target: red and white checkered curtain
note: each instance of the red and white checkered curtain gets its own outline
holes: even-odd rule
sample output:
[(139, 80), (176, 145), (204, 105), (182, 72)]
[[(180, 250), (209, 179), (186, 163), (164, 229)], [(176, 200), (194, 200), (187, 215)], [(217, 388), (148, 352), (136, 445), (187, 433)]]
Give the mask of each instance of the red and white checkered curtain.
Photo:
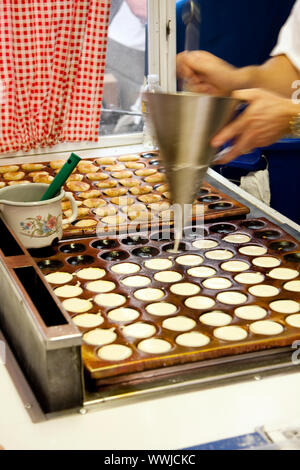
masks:
[(103, 87), (110, 3), (110, 0), (0, 0), (0, 153), (23, 151), (67, 141), (97, 141)]

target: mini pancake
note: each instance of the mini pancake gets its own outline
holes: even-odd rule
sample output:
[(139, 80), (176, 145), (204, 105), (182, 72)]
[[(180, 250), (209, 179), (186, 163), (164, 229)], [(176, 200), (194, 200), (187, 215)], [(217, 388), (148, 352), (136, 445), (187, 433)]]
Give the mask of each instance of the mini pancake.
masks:
[(93, 304), (88, 300), (83, 299), (79, 298), (71, 298), (64, 300), (62, 303), (63, 307), (68, 311), (74, 313), (81, 313), (88, 312), (93, 306)]
[(163, 195), (166, 199), (171, 199), (171, 192), (167, 191), (168, 192), (164, 192)]
[(88, 332), (83, 335), (83, 340), (87, 343), (91, 345), (98, 346), (100, 346), (112, 343), (116, 340), (117, 336), (113, 329), (103, 329), (97, 328), (93, 330)]
[(145, 186), (133, 187), (129, 189), (129, 190), (131, 194), (136, 196), (139, 195), (144, 195), (149, 194), (152, 190), (154, 188), (150, 187), (152, 186), (146, 185)]
[(126, 196), (121, 196), (119, 197), (115, 197), (111, 198), (111, 202), (116, 205), (121, 206), (130, 206), (134, 204), (134, 199)]
[[(26, 164), (22, 164), (21, 167), (24, 171), (30, 172), (34, 171), (38, 171), (42, 170), (45, 166), (44, 164), (40, 163), (24, 163)], [(9, 170), (12, 171), (17, 171), (18, 167), (17, 168), (16, 170)]]
[(83, 177), (83, 175), (77, 174), (72, 174), (68, 177), (67, 182), (74, 181), (82, 181)]
[(37, 176), (43, 176), (41, 175), (47, 176), (50, 174), (46, 171), (35, 171), (28, 173), (28, 175), (26, 176), (33, 178)]
[[(26, 180), (21, 180), (19, 181), (10, 181), (8, 182), (8, 186), (19, 185), (27, 184), (31, 184), (31, 182)], [(5, 187), (5, 182), (4, 185)]]
[[(84, 217), (88, 215), (89, 213), (89, 209), (87, 208), (78, 208), (78, 218), (80, 217)], [(72, 213), (72, 209), (69, 209), (63, 213), (67, 217), (71, 217)]]
[(166, 258), (156, 258), (152, 259), (145, 261), (144, 266), (148, 269), (153, 270), (157, 270), (157, 271), (161, 270), (165, 270), (169, 268), (173, 265), (172, 261)]
[(166, 180), (166, 177), (164, 173), (157, 173), (152, 175), (151, 175), (144, 178), (144, 181), (147, 183), (151, 184), (155, 184), (163, 182)]
[(158, 203), (149, 204), (148, 207), (151, 211), (160, 212), (158, 211), (163, 211), (169, 209), (170, 205), (170, 203), (166, 201), (162, 201)]
[(109, 308), (115, 308), (120, 306), (124, 304), (127, 300), (125, 296), (119, 294), (113, 293), (102, 293), (104, 294), (99, 294), (95, 296), (94, 301), (97, 305)]
[(119, 171), (113, 172), (111, 173), (112, 177), (113, 177), (120, 180), (131, 178), (133, 176), (131, 171), (127, 170), (122, 170), (124, 171)]
[(19, 166), (17, 165), (7, 165), (5, 166), (0, 166), (0, 174), (11, 173), (13, 173), (18, 172), (19, 168)]
[(149, 338), (151, 339), (142, 340), (138, 345), (138, 349), (143, 352), (150, 354), (162, 354), (167, 352), (171, 350), (172, 348), (171, 344), (167, 341), (159, 338)]
[(94, 208), (101, 207), (106, 205), (106, 201), (102, 199), (98, 198), (89, 198), (84, 200), (83, 205), (89, 208)]
[(205, 253), (205, 257), (208, 259), (217, 260), (225, 260), (230, 259), (234, 257), (234, 255), (231, 251), (227, 250), (212, 250), (214, 251), (209, 251)]
[(157, 173), (157, 170), (153, 169), (152, 169), (144, 168), (146, 169), (142, 169), (135, 171), (135, 174), (140, 177), (147, 177), (151, 175), (153, 175)]
[(106, 274), (106, 272), (104, 269), (98, 268), (88, 267), (90, 268), (85, 268), (81, 269), (75, 273), (78, 278), (86, 280), (95, 280), (103, 278)]
[(0, 189), (6, 186), (6, 183), (4, 182), (0, 182)]
[(144, 163), (132, 162), (129, 162), (125, 163), (126, 168), (134, 170), (138, 170), (144, 168), (145, 166), (145, 164)]
[(300, 314), (295, 314), (293, 315), (287, 316), (285, 320), (287, 324), (291, 326), (296, 328), (300, 328)]
[(183, 277), (181, 274), (175, 271), (162, 271), (154, 274), (154, 279), (160, 282), (167, 283), (171, 283), (180, 281)]
[(82, 328), (95, 328), (101, 325), (104, 321), (103, 317), (101, 315), (97, 314), (92, 314), (84, 313), (86, 314), (81, 314), (76, 316), (72, 318), (72, 321), (78, 326)]
[(159, 213), (159, 217), (164, 221), (172, 221), (174, 218), (174, 211), (172, 210), (165, 210), (167, 211), (163, 211)]
[(84, 174), (97, 172), (99, 169), (97, 166), (90, 162), (86, 161), (80, 161), (76, 167), (79, 173), (84, 173)]
[(219, 339), (221, 340), (228, 341), (241, 341), (247, 338), (248, 335), (246, 330), (240, 327), (232, 325), (233, 326), (227, 326), (216, 328), (214, 331), (214, 336)]
[(8, 172), (4, 173), (3, 177), (5, 180), (16, 181), (24, 179), (25, 173), (21, 171), (17, 171), (15, 172)]
[(227, 235), (227, 236), (223, 238), (223, 240), (229, 243), (238, 244), (249, 242), (251, 239), (252, 238), (247, 235), (243, 234), (230, 234), (232, 235)]
[(155, 302), (157, 303), (148, 304), (146, 307), (146, 312), (150, 314), (156, 316), (167, 316), (175, 314), (177, 312), (177, 308), (174, 304), (166, 302)]
[(148, 338), (152, 336), (156, 333), (156, 329), (153, 325), (143, 322), (137, 322), (130, 325), (122, 327), (122, 332), (124, 336), (136, 338), (140, 339), (144, 338)]
[(106, 189), (113, 188), (117, 186), (117, 182), (112, 180), (98, 182), (95, 184), (98, 188), (102, 189)]
[(86, 176), (89, 180), (94, 181), (100, 181), (108, 179), (109, 177), (110, 176), (105, 173), (97, 172), (90, 172), (92, 173), (87, 173)]
[(122, 361), (129, 358), (132, 354), (132, 351), (128, 346), (116, 344), (112, 344), (110, 345), (106, 345), (100, 348), (97, 353), (100, 359), (107, 361), (111, 361), (115, 362), (118, 361)]
[(107, 196), (112, 197), (114, 198), (125, 195), (127, 193), (127, 189), (125, 188), (109, 188), (102, 192)]
[(267, 253), (267, 249), (265, 247), (253, 245), (248, 245), (250, 246), (246, 246), (239, 248), (239, 252), (245, 255), (252, 256), (261, 256)]
[(129, 322), (133, 321), (138, 318), (140, 314), (137, 310), (130, 308), (121, 307), (116, 309), (112, 310), (107, 314), (108, 318), (112, 321), (119, 322)]
[(156, 194), (145, 194), (138, 197), (138, 199), (139, 201), (144, 203), (147, 204), (156, 203), (160, 201), (161, 200), (161, 196)]
[(212, 277), (208, 279), (207, 278), (204, 282), (203, 280), (203, 286), (209, 289), (217, 290), (221, 289), (225, 289), (230, 287), (232, 286), (232, 282), (229, 279), (220, 277)]
[(192, 266), (190, 267), (196, 266), (202, 263), (203, 262), (203, 258), (201, 256), (197, 255), (184, 255), (176, 257), (176, 261), (177, 263), (184, 266)]
[(247, 297), (245, 294), (238, 292), (230, 291), (226, 291), (228, 292), (222, 292), (217, 295), (217, 300), (222, 303), (230, 305), (236, 305), (244, 303), (247, 301)]
[(228, 314), (218, 310), (202, 314), (199, 319), (201, 323), (205, 324), (206, 325), (216, 327), (225, 326), (229, 325), (232, 321), (232, 317)]
[(249, 265), (246, 262), (242, 261), (236, 260), (234, 261), (228, 261), (221, 264), (221, 268), (226, 271), (235, 272), (241, 272), (249, 269)]
[(254, 334), (271, 336), (280, 334), (284, 331), (284, 327), (279, 323), (269, 320), (264, 320), (260, 321), (257, 321), (253, 323), (249, 326), (250, 331)]
[(174, 317), (166, 319), (162, 322), (162, 327), (169, 330), (174, 331), (188, 331), (192, 329), (196, 326), (196, 322), (192, 319), (188, 317), (179, 315), (179, 316)]
[(147, 211), (147, 207), (144, 204), (140, 203), (135, 203), (137, 204), (133, 204), (130, 206), (122, 206), (121, 208), (122, 212), (127, 213), (134, 211), (138, 212), (140, 212), (138, 213)]
[(160, 193), (164, 193), (169, 190), (169, 185), (167, 184), (163, 184), (165, 185), (160, 185), (160, 186), (156, 188), (156, 191)]
[(65, 272), (54, 272), (45, 276), (46, 281), (52, 284), (64, 284), (69, 282), (72, 281), (73, 277), (73, 275), (69, 273)]
[(184, 304), (188, 307), (193, 309), (206, 310), (213, 307), (215, 305), (215, 301), (211, 298), (204, 296), (195, 296), (189, 298), (185, 300)]
[(82, 199), (99, 198), (101, 196), (101, 192), (98, 190), (92, 190), (88, 191), (85, 191), (80, 193), (78, 196), (79, 197)]
[(297, 302), (293, 300), (278, 300), (270, 303), (270, 307), (273, 311), (284, 314), (291, 314), (298, 313), (300, 308), (300, 304)]
[(53, 181), (54, 177), (50, 175), (39, 175), (41, 176), (37, 176), (33, 177), (33, 182), (36, 183), (42, 183), (49, 184)]
[(249, 288), (248, 291), (253, 295), (257, 297), (274, 297), (280, 293), (280, 289), (277, 288), (273, 286), (264, 284), (260, 284), (262, 285), (256, 285)]
[(53, 169), (58, 169), (62, 168), (62, 167), (66, 162), (66, 160), (54, 160), (50, 162), (50, 167)]
[(283, 287), (284, 287), (285, 290), (293, 292), (300, 292), (300, 280), (295, 280), (297, 281), (292, 281), (285, 283)]
[(235, 276), (234, 278), (238, 283), (245, 284), (258, 284), (264, 281), (265, 277), (262, 273), (250, 272), (245, 272), (247, 273), (242, 273)]
[(185, 333), (177, 336), (176, 340), (175, 341), (178, 345), (186, 347), (202, 347), (210, 343), (210, 338), (207, 336), (201, 333), (197, 332), (188, 332), (190, 333)]
[(79, 286), (69, 285), (65, 285), (54, 289), (54, 292), (57, 296), (66, 298), (77, 297), (81, 295), (83, 291), (83, 289)]
[(141, 269), (139, 265), (132, 263), (119, 263), (112, 266), (111, 267), (111, 271), (118, 274), (133, 274), (139, 272)]
[(135, 154), (132, 154), (128, 155), (123, 155), (118, 157), (118, 160), (121, 162), (134, 162), (139, 160), (140, 159), (139, 155)]
[(201, 240), (197, 240), (192, 243), (192, 246), (198, 249), (206, 249), (213, 248), (219, 245), (217, 241), (206, 239), (199, 239)]
[(174, 284), (170, 287), (170, 291), (175, 294), (177, 295), (186, 296), (191, 296), (199, 293), (201, 289), (198, 285), (186, 282), (175, 284)]
[(122, 171), (126, 169), (125, 165), (120, 163), (115, 163), (115, 164), (107, 166), (105, 169), (107, 170), (105, 171), (114, 172), (118, 172)]
[(89, 184), (81, 181), (71, 181), (66, 183), (67, 188), (71, 191), (76, 192), (86, 191), (89, 190), (90, 186)]
[(160, 299), (164, 297), (165, 294), (163, 290), (155, 288), (142, 288), (144, 289), (139, 289), (134, 292), (133, 296), (139, 300), (146, 301), (155, 301)]
[(120, 281), (121, 283), (122, 284), (128, 287), (140, 287), (149, 286), (147, 285), (151, 284), (151, 279), (145, 276), (135, 275), (137, 276), (131, 276), (127, 277)]
[(257, 305), (245, 305), (247, 306), (243, 306), (236, 308), (234, 312), (237, 317), (244, 320), (258, 320), (266, 317), (267, 315), (267, 310)]
[(139, 212), (135, 211), (129, 211), (128, 214), (128, 216), (130, 220), (141, 221), (147, 221), (151, 219), (151, 215), (147, 212), (143, 211)]
[(269, 268), (279, 266), (281, 263), (282, 262), (278, 259), (273, 257), (265, 257), (267, 256), (263, 257), (253, 258), (252, 263), (256, 266), (265, 268)]
[(116, 159), (116, 157), (102, 157), (104, 158), (100, 158), (96, 160), (96, 163), (99, 165), (113, 165), (115, 163)]
[(117, 209), (115, 207), (109, 206), (111, 207), (104, 207), (96, 208), (93, 212), (99, 217), (105, 217), (114, 215), (117, 213)]
[(274, 279), (287, 280), (296, 279), (294, 278), (298, 277), (299, 273), (297, 270), (295, 270), (287, 268), (274, 268), (276, 269), (272, 269), (268, 274), (268, 276)]
[(138, 186), (142, 183), (140, 181), (135, 179), (130, 179), (126, 178), (124, 179), (120, 179), (119, 183), (123, 186), (128, 187), (133, 187)]
[(119, 216), (115, 215), (116, 216), (107, 216), (102, 218), (101, 221), (103, 223), (106, 225), (115, 226), (120, 225), (126, 223), (126, 217)]
[(93, 281), (86, 284), (85, 288), (89, 291), (97, 293), (105, 293), (113, 291), (116, 287), (116, 285), (114, 282), (103, 280), (95, 280), (97, 281)]
[(201, 267), (196, 267), (188, 269), (187, 274), (193, 277), (200, 278), (206, 278), (212, 276), (216, 274), (216, 270), (212, 268), (205, 266), (199, 266)]
[(96, 226), (98, 222), (96, 220), (90, 219), (82, 219), (75, 223), (74, 226), (79, 227), (84, 227), (82, 228)]

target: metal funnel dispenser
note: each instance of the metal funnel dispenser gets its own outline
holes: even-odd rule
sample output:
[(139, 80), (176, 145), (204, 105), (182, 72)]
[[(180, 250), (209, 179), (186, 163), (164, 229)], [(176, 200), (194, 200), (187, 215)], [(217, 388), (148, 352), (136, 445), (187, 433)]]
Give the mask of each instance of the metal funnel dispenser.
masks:
[(210, 144), (212, 137), (226, 124), (231, 120), (240, 101), (226, 97), (216, 97), (208, 95), (184, 92), (170, 94), (164, 93), (147, 94), (147, 98), (149, 103), (152, 121), (156, 134), (161, 156), (165, 167), (173, 204), (180, 205), (182, 214), (184, 214), (184, 205), (191, 205), (194, 201), (208, 169), (215, 157), (216, 151)]

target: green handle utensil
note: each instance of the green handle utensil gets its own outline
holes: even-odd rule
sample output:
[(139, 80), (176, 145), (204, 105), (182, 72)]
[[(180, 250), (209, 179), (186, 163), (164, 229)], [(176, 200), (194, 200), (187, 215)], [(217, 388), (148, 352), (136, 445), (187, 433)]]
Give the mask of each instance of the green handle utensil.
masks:
[(59, 172), (54, 179), (40, 200), (42, 201), (50, 199), (54, 197), (59, 193), (61, 188), (64, 184), (70, 175), (81, 159), (80, 157), (73, 153), (71, 155)]

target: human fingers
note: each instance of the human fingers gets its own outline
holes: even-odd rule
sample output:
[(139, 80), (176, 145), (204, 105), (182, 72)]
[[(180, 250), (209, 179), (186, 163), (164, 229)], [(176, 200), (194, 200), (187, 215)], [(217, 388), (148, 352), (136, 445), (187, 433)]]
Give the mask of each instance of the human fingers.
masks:
[(227, 142), (235, 138), (236, 136), (241, 135), (248, 125), (248, 113), (249, 115), (248, 109), (243, 112), (240, 116), (235, 119), (218, 132), (218, 134), (214, 136), (211, 142), (212, 147), (219, 148)]
[(227, 151), (222, 153), (222, 156), (214, 161), (214, 165), (226, 164), (242, 155), (243, 155), (247, 154), (251, 152), (255, 146), (250, 136), (244, 135), (240, 135), (235, 141), (232, 147), (229, 147)]

